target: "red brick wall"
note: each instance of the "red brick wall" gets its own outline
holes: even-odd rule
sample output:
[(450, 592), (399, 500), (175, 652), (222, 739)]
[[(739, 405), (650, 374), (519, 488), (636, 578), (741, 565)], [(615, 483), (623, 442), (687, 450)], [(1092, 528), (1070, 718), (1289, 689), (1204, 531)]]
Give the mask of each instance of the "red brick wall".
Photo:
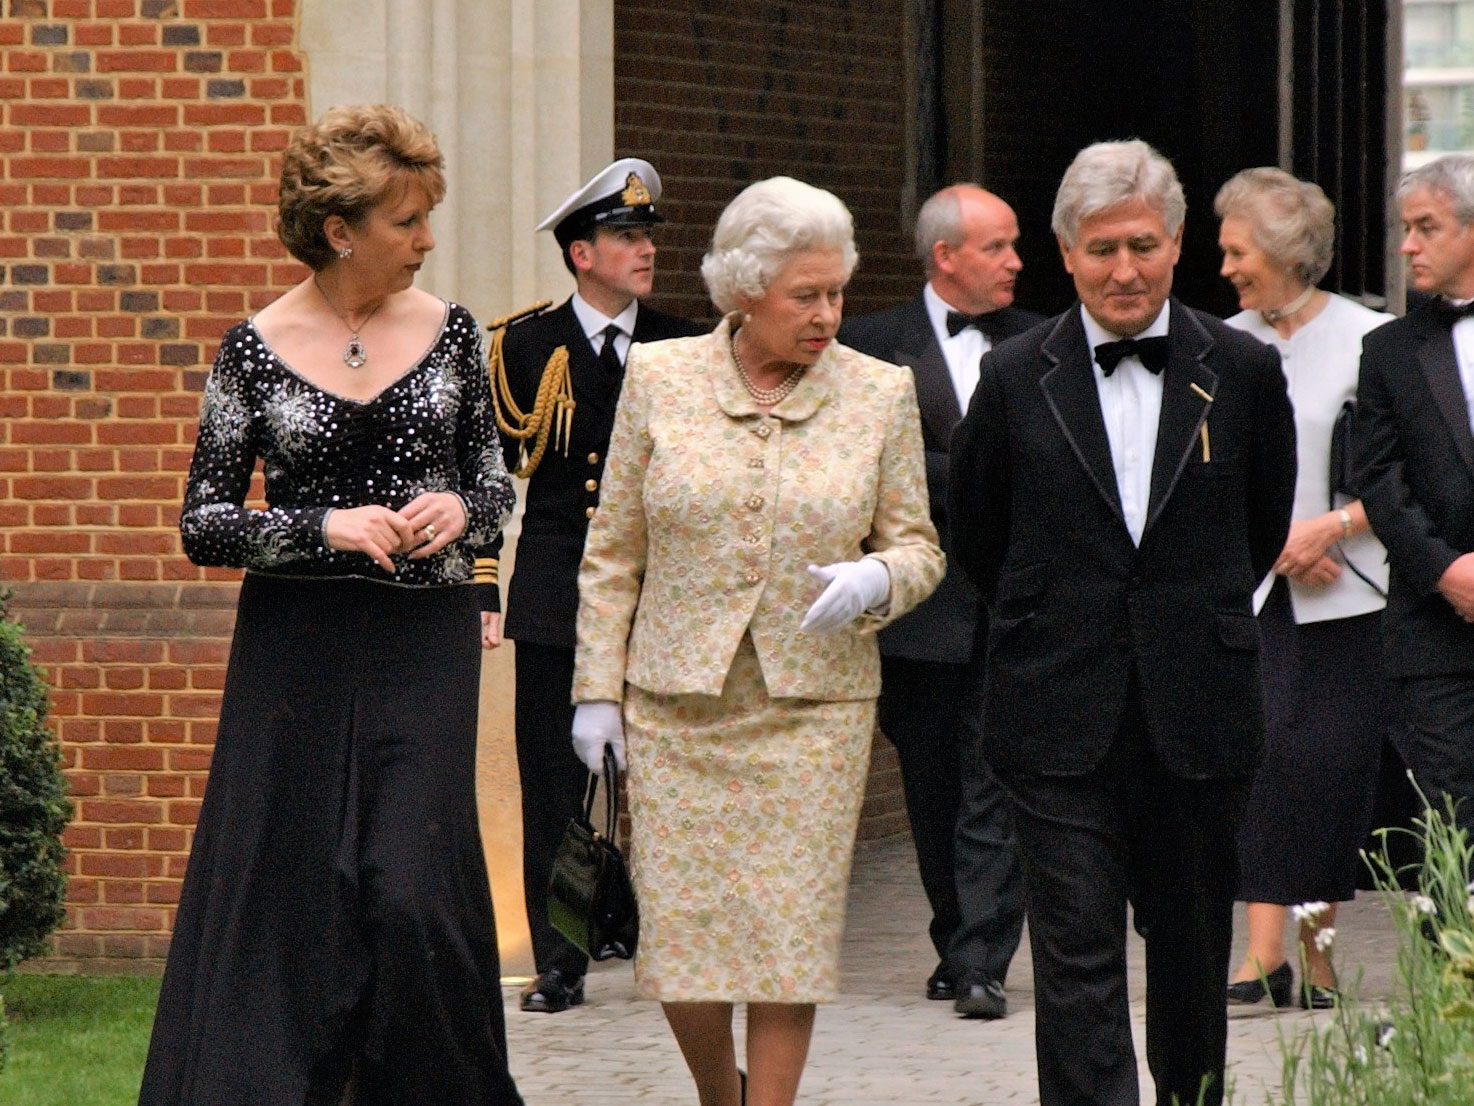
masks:
[(301, 277), (270, 229), (279, 151), (304, 117), (303, 59), (296, 47), (296, 0), (8, 0), (0, 30), (0, 559), (0, 582), (15, 591), (13, 606), (55, 688), (53, 712), (78, 813), (70, 830), (71, 910), (56, 951), (111, 967), (163, 953), (209, 760), (235, 598), (236, 572), (197, 569), (181, 556), (175, 527), (204, 377), (223, 331)]

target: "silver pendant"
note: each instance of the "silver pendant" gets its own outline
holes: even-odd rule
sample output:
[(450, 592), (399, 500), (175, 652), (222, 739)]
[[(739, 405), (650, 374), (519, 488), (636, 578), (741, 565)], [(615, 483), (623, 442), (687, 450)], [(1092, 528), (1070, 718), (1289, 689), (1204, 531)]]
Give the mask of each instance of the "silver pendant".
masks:
[(363, 366), (369, 358), (363, 344), (355, 333), (348, 343), (343, 354), (343, 360), (350, 368), (357, 369)]

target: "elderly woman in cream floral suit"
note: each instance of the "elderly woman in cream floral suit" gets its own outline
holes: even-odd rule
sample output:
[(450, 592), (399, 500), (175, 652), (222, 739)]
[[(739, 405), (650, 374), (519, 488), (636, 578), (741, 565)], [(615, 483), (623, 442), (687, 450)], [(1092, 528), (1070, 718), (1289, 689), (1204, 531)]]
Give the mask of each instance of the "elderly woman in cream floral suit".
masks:
[[(722, 214), (702, 270), (716, 305), (729, 313), (711, 335), (635, 346), (629, 357), (598, 511), (591, 524), (580, 575), (574, 742), (592, 768), (609, 742), (622, 757), (628, 739), (633, 872), (643, 920), (636, 976), (642, 993), (660, 1000), (694, 1077), (702, 1106), (788, 1106), (797, 1094), (817, 1002), (834, 999), (847, 883), (880, 683), (875, 629), (924, 600), (942, 577), (944, 563), (928, 513), (918, 411), (910, 372), (835, 344), (844, 288), (856, 261), (850, 213), (835, 196), (787, 177), (749, 186)], [(747, 1052), (751, 1081), (737, 1069), (730, 1019), (738, 1001), (748, 1003)]]

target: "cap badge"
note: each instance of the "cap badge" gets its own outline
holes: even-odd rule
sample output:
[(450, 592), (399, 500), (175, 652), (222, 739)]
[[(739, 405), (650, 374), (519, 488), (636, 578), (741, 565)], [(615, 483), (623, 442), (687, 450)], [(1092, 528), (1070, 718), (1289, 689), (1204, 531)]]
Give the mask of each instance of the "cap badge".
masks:
[(626, 186), (621, 196), (622, 203), (627, 206), (649, 205), (653, 203), (652, 196), (641, 179), (636, 173), (632, 172), (627, 175)]

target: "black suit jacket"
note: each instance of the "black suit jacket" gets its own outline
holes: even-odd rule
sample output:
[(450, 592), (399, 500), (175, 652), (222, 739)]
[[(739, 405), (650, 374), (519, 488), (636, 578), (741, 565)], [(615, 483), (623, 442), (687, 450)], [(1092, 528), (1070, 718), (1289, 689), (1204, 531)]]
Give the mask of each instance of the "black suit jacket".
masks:
[[(589, 520), (599, 500), (598, 491), (623, 378), (603, 369), (573, 311), (571, 299), (554, 309), (511, 325), (504, 338), (502, 353), (513, 397), (521, 411), (531, 411), (546, 363), (558, 347), (567, 346), (575, 406), (567, 456), (550, 442), (537, 469), (528, 480), (516, 565), (508, 590), (505, 632), (510, 639), (574, 648), (578, 600), (577, 577)], [(704, 333), (708, 329), (687, 319), (665, 314), (641, 304), (637, 311), (632, 341), (649, 342)], [(503, 434), (502, 447), (509, 472), (517, 465), (520, 443)]]
[[(962, 415), (945, 357), (937, 341), (923, 296), (919, 296), (891, 309), (844, 321), (838, 333), (839, 342), (872, 356), (912, 368), (922, 425), (931, 516), (944, 551), (949, 549), (947, 505), (950, 438)], [(882, 654), (935, 662), (966, 663), (972, 655), (979, 608), (976, 592), (964, 573), (949, 561), (945, 577), (935, 592), (914, 610), (881, 630), (877, 636)], [(1043, 321), (1045, 317), (1013, 306), (993, 312), (990, 338), (995, 345)]]
[(1277, 352), (1251, 338), (1172, 300), (1169, 349), (1146, 525), (1138, 548), (1124, 522), (1101, 406), (1079, 306), (984, 356), (980, 384), (952, 442), (951, 503), (953, 554), (990, 606), (983, 735), (984, 754), (1002, 771), (1076, 776), (1096, 767), (1116, 740), (1135, 672), (1142, 717), (1156, 754), (1168, 772), (1188, 779), (1247, 776), (1258, 764), (1263, 738), (1257, 626), (1251, 607), (1252, 593), (1281, 550), (1288, 531), (1296, 472), (1295, 427)]
[(1358, 391), (1357, 447), (1359, 491), (1372, 527), (1387, 549), (1392, 573), (1383, 627), (1389, 673), (1400, 677), (1474, 671), (1474, 628), (1462, 621), (1438, 590), (1438, 580), (1456, 557), (1474, 549), (1474, 436), (1449, 329), (1426, 304), (1365, 335)]

